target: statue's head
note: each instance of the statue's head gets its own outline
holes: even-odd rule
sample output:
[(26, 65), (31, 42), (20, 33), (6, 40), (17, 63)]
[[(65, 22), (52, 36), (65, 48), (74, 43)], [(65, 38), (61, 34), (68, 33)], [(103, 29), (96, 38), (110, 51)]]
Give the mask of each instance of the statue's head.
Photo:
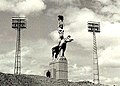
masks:
[(64, 19), (65, 18), (61, 15), (58, 15), (58, 19), (59, 21), (63, 21)]

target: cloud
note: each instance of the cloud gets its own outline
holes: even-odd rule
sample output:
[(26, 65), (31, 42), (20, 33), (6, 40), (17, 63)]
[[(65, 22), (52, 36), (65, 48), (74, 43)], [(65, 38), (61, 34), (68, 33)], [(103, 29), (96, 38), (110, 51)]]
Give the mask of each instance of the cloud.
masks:
[[(28, 42), (27, 40), (26, 44), (25, 42), (21, 49), (22, 59), (21, 57), (22, 61), (21, 59), (22, 63), (22, 73), (25, 74), (31, 74), (44, 75), (44, 71), (48, 69), (48, 65), (50, 64), (45, 64), (49, 62), (52, 57), (51, 58), (50, 48), (51, 50), (50, 46), (51, 48), (50, 44), (48, 44), (46, 40), (42, 39), (41, 39), (37, 41), (30, 41)], [(10, 50), (12, 51), (9, 51), (5, 53), (0, 54), (0, 67), (1, 67), (0, 71), (2, 72), (9, 73), (13, 73), (14, 66), (15, 50)]]
[(119, 85), (120, 79), (119, 77), (112, 77), (114, 78), (102, 76), (100, 78), (103, 83), (105, 83), (110, 86), (117, 85)]
[(22, 50), (24, 56), (22, 58), (22, 63), (23, 69), (22, 73), (29, 74), (31, 74), (44, 75), (44, 71), (48, 69), (48, 65), (50, 64), (46, 64), (50, 61), (51, 57), (52, 59), (51, 54), (51, 47), (50, 43), (48, 44), (47, 40), (43, 39), (41, 39), (37, 41), (29, 41), (29, 42), (27, 41), (23, 47), (25, 46), (27, 47)]
[(0, 64), (1, 68), (0, 71), (2, 72), (6, 72), (7, 74), (9, 70), (9, 73), (13, 73), (14, 64), (13, 66), (14, 60), (13, 61), (14, 56), (13, 56), (15, 51), (13, 50), (11, 51), (10, 51), (4, 54), (0, 54)]
[(96, 1), (102, 2), (101, 3), (106, 5), (111, 4), (112, 0), (93, 0)]
[[(84, 80), (89, 79), (91, 79), (91, 77), (90, 77), (92, 74), (91, 70), (92, 72), (92, 68), (89, 66), (82, 66), (80, 67), (76, 64), (72, 65), (70, 65), (69, 68), (69, 73), (70, 77), (69, 75), (69, 80), (76, 81)], [(89, 77), (89, 78), (88, 79), (88, 77)]]
[(99, 10), (101, 14), (102, 14), (108, 18), (110, 22), (120, 22), (119, 20), (120, 16), (120, 6), (119, 8), (120, 4), (120, 1), (118, 0), (96, 0), (102, 3), (101, 4), (104, 6), (100, 9), (102, 10)]
[[(118, 61), (119, 61), (119, 58), (117, 57), (120, 57), (119, 50), (120, 50), (119, 46), (120, 48), (119, 44), (120, 42), (119, 38), (120, 38), (119, 32), (120, 32), (119, 26), (120, 28), (120, 23), (116, 23), (112, 24), (109, 22), (103, 22), (101, 25), (101, 33), (99, 34), (98, 43), (99, 51), (98, 49), (99, 61), (100, 65), (110, 67), (119, 67), (120, 65)], [(103, 41), (100, 41), (101, 40)]]
[(119, 44), (118, 46), (110, 46), (106, 48), (106, 49), (102, 51), (100, 55), (99, 60), (100, 65), (102, 65), (110, 67), (120, 67), (120, 62), (119, 64), (120, 57), (119, 59), (120, 55), (119, 52), (120, 48)]
[(47, 15), (51, 16), (60, 14), (64, 13), (65, 10), (66, 12), (66, 8), (68, 8), (72, 6), (73, 7), (81, 7), (82, 5), (81, 4), (81, 0), (44, 0), (47, 1), (49, 3), (50, 3), (54, 6), (48, 9), (47, 10)]
[(20, 1), (10, 0), (12, 1), (6, 0), (0, 0), (0, 11), (10, 11), (15, 13), (19, 15), (29, 15), (31, 13), (40, 12), (46, 8), (46, 6), (42, 0), (24, 0)]
[(58, 5), (64, 5), (65, 4), (74, 5), (78, 6), (76, 5), (80, 6), (81, 5), (81, 1), (79, 0), (49, 0), (50, 2), (54, 2)]

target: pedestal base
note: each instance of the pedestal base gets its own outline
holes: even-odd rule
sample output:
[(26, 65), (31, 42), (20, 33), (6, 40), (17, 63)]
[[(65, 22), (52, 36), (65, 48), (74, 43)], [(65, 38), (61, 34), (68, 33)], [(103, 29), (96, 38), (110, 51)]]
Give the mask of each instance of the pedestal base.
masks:
[(65, 57), (61, 57), (57, 59), (56, 59), (51, 62), (50, 61), (49, 67), (50, 65), (51, 78), (63, 80), (68, 80), (68, 63), (66, 58)]

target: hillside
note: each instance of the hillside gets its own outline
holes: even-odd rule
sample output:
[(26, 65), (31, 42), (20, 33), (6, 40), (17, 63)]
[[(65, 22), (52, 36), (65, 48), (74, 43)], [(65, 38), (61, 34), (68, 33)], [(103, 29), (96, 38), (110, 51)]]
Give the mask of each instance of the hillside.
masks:
[(43, 76), (33, 75), (16, 75), (10, 74), (0, 73), (0, 86), (96, 86), (94, 84), (88, 81), (80, 82), (70, 82), (58, 80), (51, 79)]

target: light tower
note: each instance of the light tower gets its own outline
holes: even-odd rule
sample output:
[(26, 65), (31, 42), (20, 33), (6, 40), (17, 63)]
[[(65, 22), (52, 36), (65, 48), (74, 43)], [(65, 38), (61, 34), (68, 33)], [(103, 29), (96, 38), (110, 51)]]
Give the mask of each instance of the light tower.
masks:
[(98, 32), (96, 33), (100, 33), (100, 22), (96, 22), (90, 21), (88, 23), (88, 32), (92, 32), (93, 34), (93, 80), (95, 84), (99, 85), (100, 82), (99, 77), (99, 68), (98, 61), (97, 48), (96, 38), (96, 34), (94, 33)]
[(16, 42), (16, 46), (15, 59), (14, 72), (14, 74), (21, 74), (21, 29), (25, 29), (26, 27), (26, 21), (25, 17), (12, 17), (12, 28), (16, 30), (17, 32)]

